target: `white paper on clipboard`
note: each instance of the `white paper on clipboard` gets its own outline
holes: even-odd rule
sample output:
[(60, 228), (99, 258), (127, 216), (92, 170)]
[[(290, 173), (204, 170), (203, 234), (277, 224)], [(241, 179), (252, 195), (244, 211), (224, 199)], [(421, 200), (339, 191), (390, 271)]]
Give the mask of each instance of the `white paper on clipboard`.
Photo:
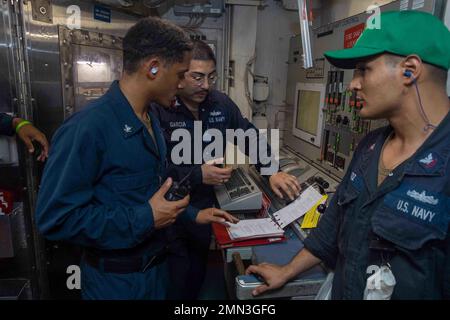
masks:
[(276, 212), (273, 215), (276, 221), (281, 228), (284, 228), (294, 221), (300, 218), (314, 206), (322, 197), (322, 196), (314, 187), (310, 186), (293, 202), (287, 206)]

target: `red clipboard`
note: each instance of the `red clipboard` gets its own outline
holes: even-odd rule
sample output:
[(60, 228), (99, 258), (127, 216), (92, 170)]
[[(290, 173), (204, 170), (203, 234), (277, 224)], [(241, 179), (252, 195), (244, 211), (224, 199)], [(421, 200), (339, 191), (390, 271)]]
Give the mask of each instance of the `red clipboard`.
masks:
[(221, 224), (217, 223), (213, 223), (212, 226), (213, 231), (216, 238), (216, 242), (221, 249), (233, 247), (241, 247), (248, 246), (263, 245), (285, 241), (287, 237), (283, 236), (264, 238), (259, 238), (243, 240), (234, 240), (230, 238), (225, 226)]
[[(282, 236), (262, 238), (258, 238), (242, 240), (235, 240), (231, 239), (227, 230), (225, 226), (221, 224), (217, 223), (213, 223), (212, 228), (218, 245), (220, 249), (235, 247), (253, 246), (260, 245), (265, 245), (279, 242), (286, 241), (286, 237), (284, 235)], [(263, 218), (268, 216), (268, 210), (271, 204), (271, 202), (267, 195), (263, 192), (262, 206), (261, 211), (255, 216), (259, 218)]]

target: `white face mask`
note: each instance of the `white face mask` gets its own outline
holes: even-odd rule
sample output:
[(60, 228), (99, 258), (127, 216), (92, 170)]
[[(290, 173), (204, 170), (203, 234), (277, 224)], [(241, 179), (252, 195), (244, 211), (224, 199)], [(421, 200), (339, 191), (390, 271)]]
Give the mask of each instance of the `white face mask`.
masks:
[(396, 283), (395, 277), (391, 270), (390, 265), (388, 264), (382, 266), (372, 275), (367, 279), (366, 287), (364, 293), (364, 300), (390, 300)]

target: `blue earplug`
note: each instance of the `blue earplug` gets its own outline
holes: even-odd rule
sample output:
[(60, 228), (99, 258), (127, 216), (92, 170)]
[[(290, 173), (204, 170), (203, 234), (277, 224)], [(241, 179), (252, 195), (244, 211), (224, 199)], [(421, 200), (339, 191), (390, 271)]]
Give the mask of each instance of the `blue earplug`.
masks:
[(412, 78), (414, 84), (416, 83), (416, 79), (413, 74), (412, 71), (408, 70), (405, 70), (404, 75), (405, 77)]

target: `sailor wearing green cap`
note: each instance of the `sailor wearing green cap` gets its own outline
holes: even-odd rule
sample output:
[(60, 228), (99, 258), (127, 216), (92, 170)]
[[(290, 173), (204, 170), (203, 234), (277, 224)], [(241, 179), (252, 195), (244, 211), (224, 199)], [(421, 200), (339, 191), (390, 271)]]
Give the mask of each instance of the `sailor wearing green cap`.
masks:
[(334, 271), (331, 299), (450, 299), (450, 239), (449, 232), (450, 210), (450, 105), (446, 90), (447, 71), (450, 67), (450, 32), (440, 20), (430, 14), (414, 11), (381, 13), (381, 29), (366, 28), (354, 48), (324, 53), (330, 63), (340, 68), (355, 69), (350, 86), (365, 103), (359, 115), (367, 119), (388, 119), (389, 126), (372, 131), (360, 142), (344, 178), (317, 227), (304, 242), (305, 247), (289, 264), (282, 266), (266, 264), (248, 267), (247, 272), (260, 274), (267, 282), (254, 290), (255, 295), (282, 286), (285, 282), (322, 261)]

